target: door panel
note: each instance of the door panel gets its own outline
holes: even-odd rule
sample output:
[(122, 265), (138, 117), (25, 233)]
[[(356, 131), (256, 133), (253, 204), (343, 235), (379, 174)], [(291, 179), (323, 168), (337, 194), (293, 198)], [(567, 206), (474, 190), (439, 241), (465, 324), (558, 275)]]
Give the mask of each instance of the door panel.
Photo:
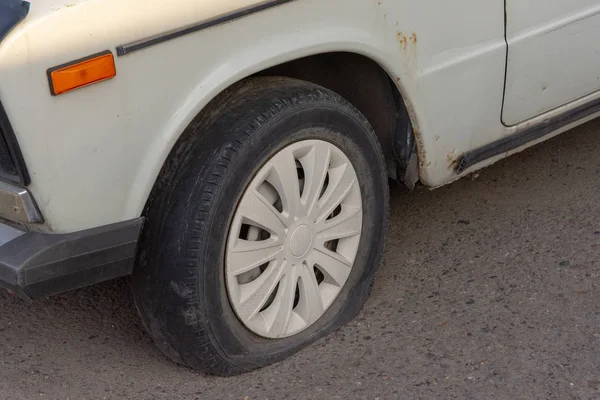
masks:
[(507, 18), (508, 59), (504, 107), (502, 119), (506, 125), (513, 125), (526, 120), (600, 90), (600, 0), (506, 0)]

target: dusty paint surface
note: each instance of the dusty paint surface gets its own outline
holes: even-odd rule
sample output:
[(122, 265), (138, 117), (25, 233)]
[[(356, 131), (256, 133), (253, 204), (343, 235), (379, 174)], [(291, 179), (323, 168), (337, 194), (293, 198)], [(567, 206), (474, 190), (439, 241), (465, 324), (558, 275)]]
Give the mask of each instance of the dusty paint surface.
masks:
[[(445, 155), (454, 148), (461, 153), (506, 133), (497, 116), (501, 106), (505, 65), (503, 7), (499, 0), (445, 2), (436, 0), (434, 7), (415, 2), (351, 0), (307, 1), (292, 1), (239, 19), (207, 28), (116, 58), (117, 78), (56, 98), (50, 97), (46, 69), (92, 54), (147, 39), (166, 32), (211, 21), (230, 12), (266, 3), (262, 0), (177, 0), (171, 3), (158, 0), (38, 0), (27, 17), (0, 46), (0, 84), (4, 106), (19, 137), (19, 143), (32, 178), (30, 188), (48, 225), (43, 227), (62, 234), (139, 217), (164, 162), (182, 132), (213, 98), (231, 85), (255, 73), (301, 57), (331, 52), (354, 52), (377, 62), (400, 87), (409, 109), (419, 144), (421, 182), (435, 187), (457, 178), (455, 171), (446, 167)], [(486, 83), (465, 87), (463, 76), (466, 67), (473, 71), (473, 81)], [(87, 180), (99, 170), (111, 179)], [(472, 104), (480, 104), (477, 115), (463, 112)], [(32, 119), (27, 110), (35, 108), (37, 117)], [(462, 93), (449, 102), (448, 93)], [(73, 191), (60, 190), (79, 182)], [(47, 125), (53, 127), (52, 135), (45, 134)], [(468, 6), (475, 18), (462, 12)], [(88, 106), (102, 103), (102, 108)], [(157, 75), (162, 77), (157, 87)]]

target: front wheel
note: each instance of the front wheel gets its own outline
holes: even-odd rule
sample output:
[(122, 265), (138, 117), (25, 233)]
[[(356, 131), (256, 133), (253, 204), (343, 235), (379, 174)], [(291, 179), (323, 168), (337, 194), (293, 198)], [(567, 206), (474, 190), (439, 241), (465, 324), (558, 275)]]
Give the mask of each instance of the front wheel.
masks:
[(327, 90), (305, 82), (282, 78), (258, 78), (246, 81), (227, 91), (211, 105), (212, 110), (193, 122), (169, 157), (149, 201), (139, 255), (133, 278), (134, 297), (145, 325), (161, 349), (175, 361), (218, 375), (230, 375), (247, 371), (279, 361), (349, 321), (361, 308), (368, 295), (375, 272), (381, 260), (387, 220), (388, 196), (386, 169), (379, 143), (366, 119), (341, 97)]

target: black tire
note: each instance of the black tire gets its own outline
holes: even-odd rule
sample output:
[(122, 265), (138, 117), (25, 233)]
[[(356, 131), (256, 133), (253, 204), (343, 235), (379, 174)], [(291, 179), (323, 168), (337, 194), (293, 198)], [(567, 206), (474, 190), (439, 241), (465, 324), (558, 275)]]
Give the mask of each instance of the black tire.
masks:
[[(212, 103), (209, 111), (202, 113), (190, 126), (176, 146), (165, 165), (148, 203), (137, 263), (133, 276), (133, 291), (136, 304), (147, 329), (163, 352), (176, 362), (213, 374), (225, 376), (246, 372), (279, 361), (338, 328), (356, 315), (369, 295), (371, 285), (382, 256), (387, 222), (389, 198), (385, 163), (379, 143), (368, 121), (353, 106), (336, 94), (310, 83), (284, 78), (252, 78), (228, 90)], [(321, 139), (335, 144), (347, 155), (356, 170), (363, 199), (363, 233), (352, 272), (342, 292), (325, 314), (313, 325), (297, 335), (276, 340), (259, 337), (244, 327), (233, 311), (226, 292), (224, 270), (224, 255), (229, 225), (241, 195), (257, 170), (281, 148), (303, 139)], [(300, 129), (307, 126), (324, 128), (310, 131)]]

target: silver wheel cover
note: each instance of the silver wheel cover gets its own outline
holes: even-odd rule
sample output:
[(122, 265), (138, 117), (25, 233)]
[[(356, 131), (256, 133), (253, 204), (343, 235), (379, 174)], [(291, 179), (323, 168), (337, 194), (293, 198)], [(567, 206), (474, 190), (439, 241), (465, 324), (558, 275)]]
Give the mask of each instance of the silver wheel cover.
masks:
[(233, 218), (226, 248), (225, 268), (227, 292), (231, 304), (238, 318), (252, 332), (265, 338), (283, 338), (297, 334), (315, 323), (328, 309), (340, 293), (350, 275), (360, 242), (363, 220), (361, 193), (355, 170), (347, 156), (333, 144), (319, 140), (305, 140), (291, 145), (281, 150), (262, 167), (243, 194)]

